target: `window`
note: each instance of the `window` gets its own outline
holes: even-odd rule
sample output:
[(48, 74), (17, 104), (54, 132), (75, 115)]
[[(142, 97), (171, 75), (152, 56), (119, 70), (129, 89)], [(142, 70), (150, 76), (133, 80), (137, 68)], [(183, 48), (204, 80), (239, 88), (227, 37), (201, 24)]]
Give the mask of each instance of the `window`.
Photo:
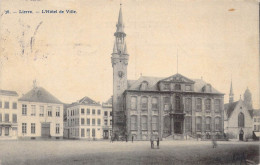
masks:
[(0, 112), (0, 122), (2, 122), (2, 114)]
[(4, 107), (5, 109), (9, 109), (9, 102), (4, 102)]
[(220, 131), (220, 119), (221, 118), (217, 117), (215, 119), (215, 131)]
[(2, 108), (2, 101), (0, 99), (0, 108)]
[(152, 100), (152, 109), (154, 110), (158, 110), (158, 98), (153, 97)]
[(181, 97), (177, 96), (175, 98), (175, 106), (177, 113), (179, 111), (180, 113), (181, 109), (181, 103), (180, 98)]
[(145, 81), (141, 83), (140, 91), (141, 90), (146, 90), (148, 86), (148, 82)]
[(81, 137), (85, 137), (85, 129), (83, 127), (81, 130)]
[(202, 99), (201, 98), (197, 98), (196, 101), (196, 111), (202, 111)]
[(110, 124), (112, 127), (112, 120), (110, 120)]
[(22, 104), (22, 115), (27, 115), (27, 105), (26, 104)]
[(9, 127), (5, 127), (5, 136), (9, 136)]
[(238, 116), (238, 127), (244, 127), (244, 115), (241, 111)]
[(100, 126), (101, 124), (101, 120), (99, 119), (97, 119), (97, 125)]
[(186, 85), (185, 88), (186, 91), (191, 91), (191, 85)]
[(158, 116), (152, 116), (152, 129), (153, 131), (157, 131), (158, 129), (158, 124), (159, 124), (158, 120)]
[(215, 112), (220, 112), (220, 100), (218, 99), (216, 100), (214, 100), (215, 108)]
[(186, 116), (185, 119), (185, 126), (186, 132), (191, 132), (191, 128), (192, 124), (191, 121), (191, 117), (190, 116)]
[(211, 109), (211, 100), (210, 99), (206, 99), (205, 102), (205, 109), (206, 111), (210, 111)]
[(147, 121), (147, 116), (143, 116), (142, 115), (141, 120), (142, 125), (141, 126), (142, 130), (148, 130)]
[(92, 137), (95, 138), (95, 129), (93, 127), (92, 132)]
[(84, 125), (85, 123), (85, 119), (83, 118), (81, 118), (81, 125)]
[(25, 134), (27, 133), (27, 124), (26, 123), (22, 123), (22, 133)]
[(196, 117), (196, 131), (201, 131), (202, 129), (202, 118), (200, 117)]
[(56, 117), (60, 117), (60, 107), (56, 107)]
[(92, 115), (95, 115), (95, 109), (92, 109)]
[[(256, 131), (256, 125), (254, 125), (254, 131)], [(0, 127), (0, 129), (1, 129), (1, 128)]]
[(85, 111), (83, 107), (81, 110), (81, 114), (82, 114), (86, 113), (83, 111)]
[(104, 116), (108, 117), (106, 116), (108, 116), (108, 112), (106, 110), (104, 113)]
[(92, 119), (92, 125), (95, 126), (95, 119)]
[(110, 111), (110, 116), (112, 116), (112, 111)]
[(90, 115), (90, 109), (87, 109), (87, 115)]
[(131, 130), (137, 130), (137, 116), (133, 115), (133, 117), (132, 115), (130, 119), (131, 125)]
[(31, 134), (35, 134), (35, 123), (31, 123)]
[(90, 130), (91, 129), (87, 128), (87, 137), (90, 138)]
[(148, 98), (146, 97), (141, 97), (141, 107), (143, 110), (147, 110), (148, 108)]
[(99, 108), (97, 111), (98, 116), (99, 115), (101, 114), (101, 110)]
[(181, 90), (181, 85), (179, 84), (175, 84), (175, 90)]
[(13, 102), (13, 106), (12, 107), (13, 109), (17, 109), (17, 103), (15, 102)]
[(170, 110), (170, 97), (165, 97), (163, 98), (164, 106), (164, 110), (166, 111)]
[(48, 116), (50, 116), (51, 118), (52, 114), (52, 107), (50, 106), (47, 107)]
[(40, 112), (39, 116), (44, 116), (44, 106), (40, 106)]
[(104, 121), (104, 125), (107, 125), (108, 124), (108, 120), (106, 118)]
[(60, 132), (60, 124), (56, 124), (56, 134), (59, 134)]
[(91, 119), (87, 118), (87, 123), (88, 127), (90, 124), (90, 120)]
[(206, 131), (210, 131), (211, 129), (211, 118), (210, 117), (206, 117)]
[(36, 114), (36, 105), (31, 105), (31, 116), (35, 116)]
[(131, 110), (136, 110), (137, 108), (136, 109), (137, 105), (137, 98), (135, 97), (131, 97)]
[(185, 101), (185, 111), (189, 114), (191, 114), (192, 108), (192, 102), (191, 98), (186, 98)]
[(13, 123), (17, 123), (17, 114), (13, 114), (12, 117), (12, 121)]
[(5, 122), (9, 122), (9, 114), (5, 114)]

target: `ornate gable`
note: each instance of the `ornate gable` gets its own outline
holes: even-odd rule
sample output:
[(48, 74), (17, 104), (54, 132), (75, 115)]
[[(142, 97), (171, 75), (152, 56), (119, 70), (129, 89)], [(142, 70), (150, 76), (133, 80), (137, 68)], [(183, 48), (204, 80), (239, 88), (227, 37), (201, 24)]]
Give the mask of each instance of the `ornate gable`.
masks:
[(162, 80), (160, 81), (162, 82), (166, 82), (181, 83), (188, 83), (192, 84), (196, 83), (192, 80), (180, 74), (176, 74), (174, 75), (169, 77)]

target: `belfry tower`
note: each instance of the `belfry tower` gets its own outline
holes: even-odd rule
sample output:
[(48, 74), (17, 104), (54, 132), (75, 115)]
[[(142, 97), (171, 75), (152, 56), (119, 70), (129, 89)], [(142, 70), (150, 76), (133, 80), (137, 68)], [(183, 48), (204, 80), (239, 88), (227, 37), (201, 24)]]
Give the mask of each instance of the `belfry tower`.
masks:
[(126, 35), (124, 31), (124, 27), (122, 13), (122, 6), (120, 3), (120, 8), (118, 20), (116, 27), (116, 32), (114, 33), (115, 39), (113, 51), (111, 59), (113, 70), (113, 100), (112, 104), (113, 120), (113, 124), (112, 128), (114, 137), (115, 136), (124, 135), (125, 131), (125, 113), (123, 107), (123, 93), (127, 88), (127, 72), (128, 58), (129, 56), (127, 52), (126, 42), (125, 39)]

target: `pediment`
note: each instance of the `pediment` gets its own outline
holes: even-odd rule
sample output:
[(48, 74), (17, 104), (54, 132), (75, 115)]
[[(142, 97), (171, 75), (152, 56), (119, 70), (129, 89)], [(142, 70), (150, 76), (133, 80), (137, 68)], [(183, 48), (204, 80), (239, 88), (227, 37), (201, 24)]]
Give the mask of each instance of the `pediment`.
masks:
[(169, 77), (162, 80), (160, 81), (164, 82), (168, 82), (181, 83), (190, 83), (191, 84), (196, 83), (194, 81), (186, 77), (181, 75), (182, 74), (176, 74), (174, 75)]

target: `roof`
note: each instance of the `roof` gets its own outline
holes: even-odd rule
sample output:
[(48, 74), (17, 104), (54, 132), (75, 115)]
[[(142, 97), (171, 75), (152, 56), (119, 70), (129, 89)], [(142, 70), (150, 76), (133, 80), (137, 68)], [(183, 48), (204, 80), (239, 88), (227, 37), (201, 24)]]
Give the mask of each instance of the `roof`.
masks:
[(224, 103), (224, 108), (227, 115), (227, 118), (229, 118), (234, 110), (239, 101), (234, 102), (225, 104)]
[(84, 97), (77, 102), (75, 102), (69, 105), (68, 107), (70, 107), (78, 105), (87, 105), (98, 106), (102, 105), (98, 102), (97, 102), (86, 96)]
[[(128, 90), (140, 90), (140, 86), (142, 82), (146, 81), (148, 84), (147, 91), (159, 91), (159, 90), (157, 85), (159, 81), (164, 81), (168, 79), (166, 78), (158, 77), (154, 77), (142, 76), (137, 80), (128, 80)], [(189, 79), (179, 74), (176, 74), (167, 78), (171, 78), (175, 76), (181, 76), (188, 80), (189, 82), (194, 83), (194, 91), (192, 92), (206, 93), (203, 91), (203, 87), (208, 84), (204, 81), (200, 79)], [(215, 89), (216, 88), (211, 87), (211, 93), (218, 94), (224, 94)]]
[[(239, 102), (242, 101), (243, 102), (245, 101), (240, 100), (235, 102), (224, 104), (225, 113), (227, 114), (227, 118), (230, 118), (231, 115), (234, 110)], [(254, 110), (248, 110), (249, 113), (251, 117), (252, 118), (254, 114), (254, 111), (253, 113)]]
[(49, 103), (61, 104), (63, 103), (54, 96), (46, 90), (44, 88), (40, 87), (36, 87), (34, 88), (17, 100), (22, 101), (34, 102)]
[(15, 91), (4, 90), (0, 90), (0, 95), (7, 96), (18, 96), (17, 92)]

